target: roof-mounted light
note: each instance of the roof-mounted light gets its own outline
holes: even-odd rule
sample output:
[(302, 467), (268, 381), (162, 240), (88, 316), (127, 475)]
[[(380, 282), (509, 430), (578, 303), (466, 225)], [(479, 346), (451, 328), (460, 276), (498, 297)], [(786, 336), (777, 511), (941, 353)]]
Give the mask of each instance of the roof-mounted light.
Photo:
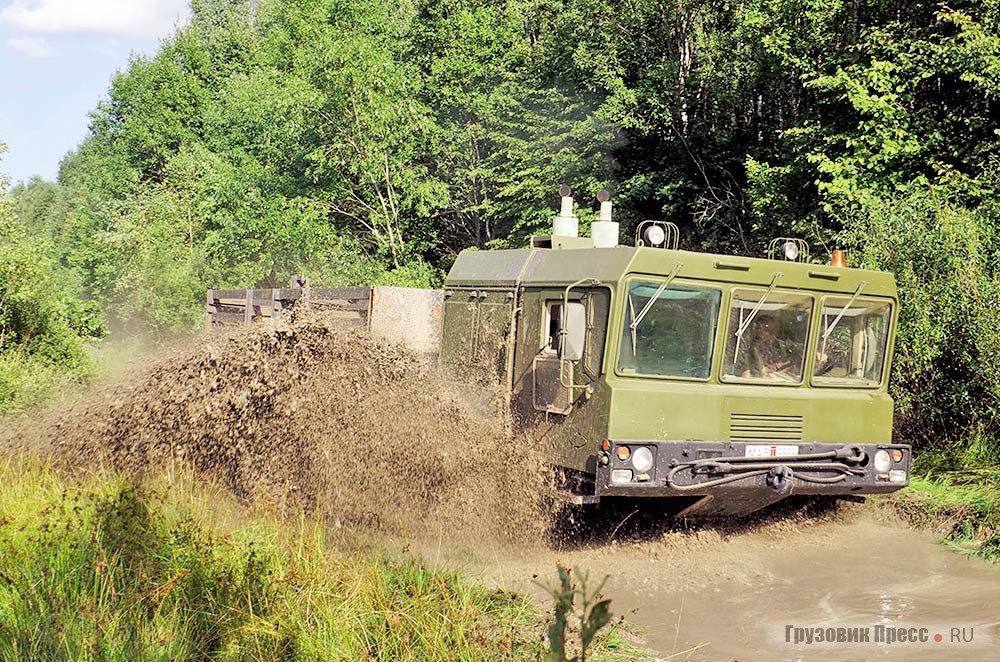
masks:
[(675, 223), (647, 220), (641, 222), (636, 229), (636, 246), (646, 246), (676, 250), (679, 242), (679, 230)]
[(656, 225), (651, 225), (645, 230), (643, 238), (647, 245), (657, 247), (661, 246), (665, 242), (666, 234), (662, 226)]
[(786, 260), (795, 261), (799, 254), (798, 246), (793, 241), (785, 241), (781, 247), (781, 251)]
[(803, 239), (782, 237), (772, 240), (768, 247), (768, 256), (773, 259), (779, 259), (794, 262), (799, 261), (804, 262), (808, 262), (810, 258), (808, 245)]

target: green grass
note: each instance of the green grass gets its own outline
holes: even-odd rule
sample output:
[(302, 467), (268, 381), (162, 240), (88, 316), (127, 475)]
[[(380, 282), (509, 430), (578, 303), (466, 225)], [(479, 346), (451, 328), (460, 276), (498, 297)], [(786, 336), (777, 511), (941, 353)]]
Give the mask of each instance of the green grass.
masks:
[(9, 413), (20, 413), (44, 404), (61, 394), (78, 392), (80, 388), (91, 376), (89, 369), (73, 369), (48, 362), (26, 351), (15, 350), (0, 354), (0, 414)]
[(1000, 463), (993, 454), (992, 446), (975, 439), (970, 445), (934, 452), (926, 452), (916, 457), (909, 488), (896, 493), (886, 501), (894, 511), (901, 514), (912, 524), (933, 529), (942, 535), (942, 541), (965, 553), (995, 561), (1000, 560)]
[[(0, 660), (503, 660), (541, 659), (547, 648), (543, 640), (544, 620), (526, 598), (506, 591), (487, 589), (454, 572), (433, 568), (405, 552), (389, 554), (370, 543), (353, 544), (348, 533), (331, 542), (323, 524), (304, 517), (291, 521), (250, 513), (222, 492), (186, 477), (139, 483), (109, 474), (72, 480), (29, 461), (12, 460), (0, 465)], [(595, 659), (614, 660), (636, 659), (638, 651), (624, 640), (619, 623), (604, 630), (597, 639)]]
[(0, 352), (0, 416), (7, 414), (23, 414), (53, 404), (54, 399), (78, 397), (89, 386), (95, 383), (108, 382), (134, 368), (148, 363), (150, 355), (158, 349), (155, 339), (151, 337), (134, 336), (124, 339), (106, 339), (98, 343), (87, 343), (85, 356), (73, 366), (47, 360), (38, 354), (22, 349), (16, 349)]

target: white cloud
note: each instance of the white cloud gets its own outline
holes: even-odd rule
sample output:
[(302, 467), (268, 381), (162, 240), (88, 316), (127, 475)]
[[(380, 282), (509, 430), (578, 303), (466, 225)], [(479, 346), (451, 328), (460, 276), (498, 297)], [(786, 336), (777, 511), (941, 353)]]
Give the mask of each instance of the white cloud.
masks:
[(30, 57), (37, 58), (43, 58), (51, 56), (53, 52), (52, 48), (46, 40), (40, 38), (24, 36), (26, 37), (14, 37), (7, 40), (8, 47)]
[(68, 33), (81, 32), (103, 34), (136, 35), (163, 35), (171, 30), (179, 17), (186, 14), (187, 0), (13, 0), (0, 10), (0, 23), (16, 30), (31, 33)]

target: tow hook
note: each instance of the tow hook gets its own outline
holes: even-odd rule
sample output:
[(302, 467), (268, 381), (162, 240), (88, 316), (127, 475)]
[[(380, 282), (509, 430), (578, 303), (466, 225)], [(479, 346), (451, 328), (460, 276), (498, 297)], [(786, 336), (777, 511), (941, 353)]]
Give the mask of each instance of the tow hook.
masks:
[(864, 450), (858, 446), (843, 446), (835, 451), (834, 458), (846, 461), (844, 462), (855, 464), (863, 462), (866, 456)]
[(784, 465), (777, 465), (769, 468), (766, 479), (766, 484), (777, 492), (783, 492), (788, 489), (793, 473), (791, 469)]

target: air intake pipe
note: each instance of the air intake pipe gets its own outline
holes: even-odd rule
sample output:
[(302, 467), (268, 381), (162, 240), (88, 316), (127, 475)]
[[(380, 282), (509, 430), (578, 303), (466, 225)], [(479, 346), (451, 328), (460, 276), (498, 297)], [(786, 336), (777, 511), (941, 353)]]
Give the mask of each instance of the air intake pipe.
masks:
[(559, 191), (561, 198), (561, 207), (560, 214), (553, 219), (552, 236), (571, 237), (578, 237), (579, 220), (573, 213), (573, 199), (571, 196), (571, 190), (569, 186), (561, 185)]
[(592, 223), (591, 228), (591, 232), (594, 248), (612, 248), (618, 246), (619, 234), (619, 223), (612, 221), (612, 205), (608, 191), (603, 190), (596, 195), (600, 203), (600, 209), (599, 220)]

